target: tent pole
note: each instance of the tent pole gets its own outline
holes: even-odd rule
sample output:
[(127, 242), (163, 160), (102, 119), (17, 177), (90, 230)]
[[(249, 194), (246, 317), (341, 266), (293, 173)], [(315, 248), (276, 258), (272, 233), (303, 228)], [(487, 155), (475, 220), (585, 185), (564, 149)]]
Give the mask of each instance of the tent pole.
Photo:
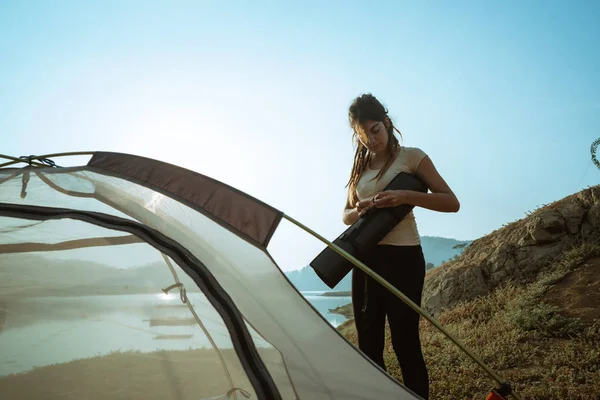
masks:
[[(185, 288), (180, 281), (175, 269), (167, 256), (161, 251), (160, 253), (171, 272), (176, 283), (174, 286), (182, 285), (183, 289), (180, 288), (180, 296), (182, 301), (186, 306), (209, 341), (211, 345), (217, 354), (227, 377), (230, 387), (230, 391), (233, 395), (233, 399), (237, 400), (236, 388), (233, 382), (233, 380), (222, 353), (214, 341), (210, 333), (202, 322), (192, 306), (191, 305), (185, 293)], [(163, 292), (167, 293), (164, 288)]]
[[(402, 300), (414, 310), (420, 314), (431, 323), (481, 367), (495, 380), (501, 385), (508, 383), (488, 367), (475, 355), (470, 351), (440, 325), (437, 321), (400, 291), (363, 263), (338, 246), (323, 237), (303, 224), (284, 213), (283, 217), (320, 240), (332, 249), (369, 275), (391, 292)], [(516, 399), (521, 400), (520, 397), (511, 389), (511, 393)]]
[(86, 151), (80, 152), (71, 152), (48, 154), (36, 156), (35, 155), (27, 158), (18, 158), (1, 154), (0, 153), (0, 158), (4, 158), (12, 161), (6, 163), (0, 164), (0, 168), (20, 163), (28, 163), (30, 162), (38, 166), (47, 167), (47, 165), (33, 161), (36, 160), (55, 157), (71, 156), (75, 156), (92, 155), (96, 152)]
[[(18, 158), (2, 154), (0, 154), (0, 158), (8, 159), (9, 160), (13, 160), (11, 161), (6, 163), (0, 164), (0, 168), (11, 165), (21, 163), (25, 163), (29, 164), (30, 163), (29, 159)], [(31, 163), (31, 164), (37, 166), (46, 167), (46, 165), (44, 164), (33, 161), (33, 157)]]

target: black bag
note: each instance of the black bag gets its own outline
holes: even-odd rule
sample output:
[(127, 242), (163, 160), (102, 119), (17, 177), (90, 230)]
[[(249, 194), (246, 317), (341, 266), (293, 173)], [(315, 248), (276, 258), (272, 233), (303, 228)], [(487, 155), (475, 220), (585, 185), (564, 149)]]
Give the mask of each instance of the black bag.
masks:
[[(405, 204), (395, 207), (377, 208), (373, 207), (332, 242), (362, 262), (365, 255), (407, 215), (415, 206)], [(332, 289), (352, 270), (355, 265), (331, 248), (327, 247), (309, 264), (324, 283)], [(428, 189), (418, 178), (411, 174), (401, 172), (386, 186), (385, 190), (409, 190), (427, 193)]]

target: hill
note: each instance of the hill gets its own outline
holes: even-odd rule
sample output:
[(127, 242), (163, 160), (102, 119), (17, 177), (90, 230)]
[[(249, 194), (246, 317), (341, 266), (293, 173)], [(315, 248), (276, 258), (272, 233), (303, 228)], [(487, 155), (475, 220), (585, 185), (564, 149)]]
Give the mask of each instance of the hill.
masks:
[(539, 274), (545, 272), (556, 259), (581, 243), (593, 243), (600, 229), (600, 186), (595, 186), (540, 208), (526, 216), (472, 242), (455, 262), (447, 263), (429, 273), (423, 295), (425, 308), (434, 315), (441, 310), (486, 294), (510, 281), (520, 285), (532, 283), (539, 278)]
[[(426, 236), (421, 236), (423, 252), (430, 269), (440, 265), (445, 261), (455, 258), (462, 253), (465, 247), (469, 245), (472, 241), (462, 241), (450, 238)], [(305, 291), (326, 291), (331, 290), (318, 277), (310, 266), (306, 266), (301, 269), (287, 272), (286, 275), (298, 290)], [(337, 291), (346, 291), (351, 289), (351, 275), (349, 274), (333, 289)]]
[[(445, 329), (476, 354), (493, 370), (512, 383), (518, 394), (527, 399), (597, 399), (600, 392), (600, 353), (597, 344), (600, 340), (600, 186), (594, 186), (556, 202), (544, 206), (525, 217), (472, 242), (458, 259), (445, 263), (427, 274), (424, 291), (423, 305)], [(480, 368), (426, 320), (422, 318), (421, 327), (422, 344), (431, 383), (431, 399), (482, 399), (495, 384)], [(388, 330), (385, 357), (390, 373), (402, 382), (401, 374), (390, 343)], [(357, 339), (353, 321), (349, 320), (337, 329), (357, 346)], [(352, 313), (348, 306), (343, 311)]]
[[(0, 256), (0, 294), (5, 297), (22, 296), (66, 296), (125, 294), (153, 294), (160, 293), (161, 288), (168, 286), (175, 281), (166, 263), (159, 262), (121, 269), (111, 267), (100, 262), (93, 262), (88, 260), (66, 259), (61, 259), (30, 254), (12, 254)], [(190, 291), (199, 291), (195, 285), (188, 285)], [(190, 279), (180, 272), (180, 278), (186, 280)]]

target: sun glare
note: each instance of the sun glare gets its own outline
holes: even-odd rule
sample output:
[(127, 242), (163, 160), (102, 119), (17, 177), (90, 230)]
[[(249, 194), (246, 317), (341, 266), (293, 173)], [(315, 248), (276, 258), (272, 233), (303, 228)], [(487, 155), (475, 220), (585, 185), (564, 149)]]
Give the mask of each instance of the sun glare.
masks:
[(174, 297), (173, 295), (166, 293), (160, 293), (156, 295), (159, 300), (166, 301), (172, 300)]

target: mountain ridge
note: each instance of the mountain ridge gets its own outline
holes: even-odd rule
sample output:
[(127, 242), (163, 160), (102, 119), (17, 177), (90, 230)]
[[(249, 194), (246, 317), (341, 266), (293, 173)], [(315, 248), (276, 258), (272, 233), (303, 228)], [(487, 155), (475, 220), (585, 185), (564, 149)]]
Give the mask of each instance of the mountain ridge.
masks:
[[(0, 297), (21, 296), (71, 296), (113, 294), (160, 294), (162, 288), (170, 285), (174, 282), (174, 278), (168, 266), (163, 262), (150, 262), (127, 268), (116, 268), (104, 263), (87, 260), (55, 258), (32, 254), (17, 254), (15, 255), (3, 255), (0, 259)], [(192, 281), (186, 274), (179, 272), (178, 277), (186, 283)], [(187, 284), (186, 289), (193, 292), (199, 292), (198, 286)]]
[[(427, 265), (427, 269), (430, 270), (442, 264), (459, 256), (472, 242), (472, 240), (461, 240), (437, 236), (432, 236), (424, 235), (420, 237), (424, 255)], [(331, 290), (328, 286), (324, 284), (309, 265), (299, 269), (285, 272), (286, 276), (298, 290), (305, 291), (327, 291)], [(349, 274), (332, 290), (339, 291), (346, 291), (351, 289), (351, 274)]]

